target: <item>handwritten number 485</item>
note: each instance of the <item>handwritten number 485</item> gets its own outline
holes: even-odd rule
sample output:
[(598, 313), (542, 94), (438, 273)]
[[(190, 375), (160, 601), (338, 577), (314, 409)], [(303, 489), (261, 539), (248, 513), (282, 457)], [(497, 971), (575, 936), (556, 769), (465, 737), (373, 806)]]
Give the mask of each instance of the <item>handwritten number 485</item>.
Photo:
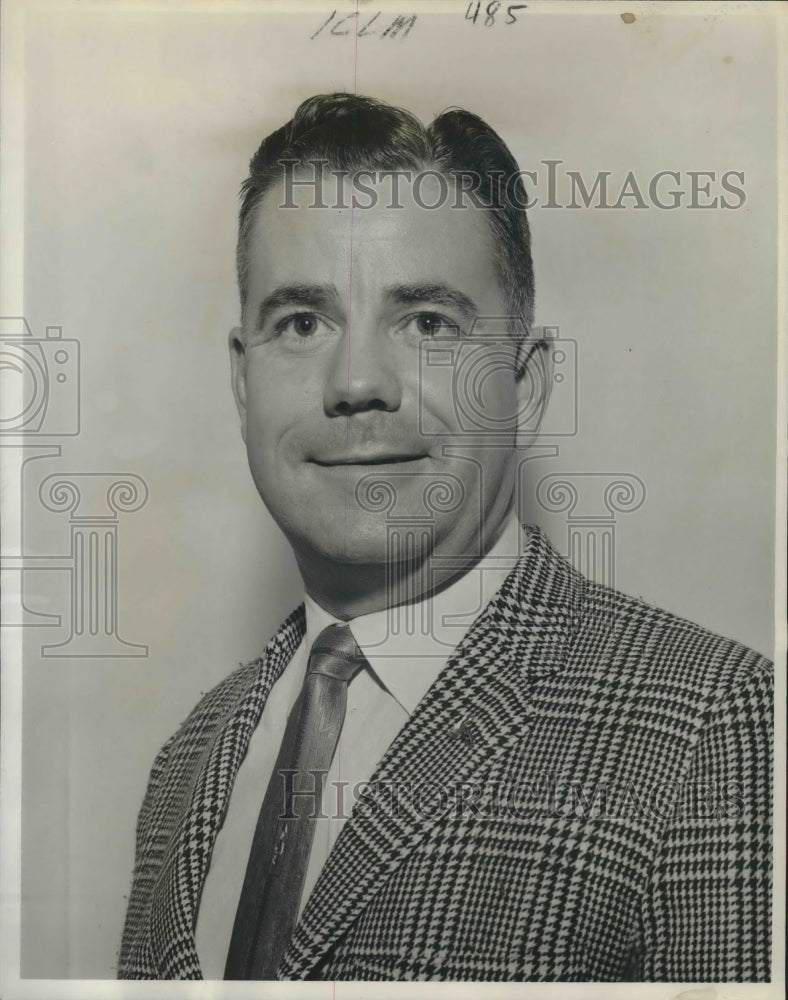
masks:
[[(482, 8), (481, 0), (470, 0), (464, 18), (476, 24), (482, 10), (484, 19), (480, 22), (486, 27), (492, 27), (496, 21), (496, 16), (503, 6), (500, 0), (491, 0)], [(527, 4), (507, 4), (506, 9), (506, 19), (504, 23), (508, 25), (514, 24), (518, 18), (515, 12), (526, 8)]]

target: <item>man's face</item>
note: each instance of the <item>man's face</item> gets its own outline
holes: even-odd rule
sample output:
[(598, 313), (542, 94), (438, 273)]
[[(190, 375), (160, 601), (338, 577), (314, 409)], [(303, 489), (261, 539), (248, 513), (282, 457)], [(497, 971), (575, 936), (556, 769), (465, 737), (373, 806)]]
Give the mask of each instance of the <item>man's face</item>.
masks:
[[(514, 484), (514, 451), (518, 402), (514, 341), (501, 336), (503, 321), (491, 325), (497, 335), (485, 343), (478, 323), (468, 340), (475, 317), (507, 317), (506, 303), (495, 273), (491, 232), (483, 208), (453, 209), (451, 198), (435, 210), (424, 210), (403, 189), (400, 207), (388, 207), (388, 191), (381, 188), (374, 208), (312, 208), (313, 190), (295, 188), (296, 209), (279, 209), (284, 189), (274, 186), (259, 207), (249, 246), (248, 294), (243, 327), (230, 333), (233, 379), (251, 471), (262, 498), (291, 543), (301, 564), (314, 558), (348, 564), (377, 564), (403, 555), (387, 552), (387, 522), (407, 517), (432, 524), (435, 552), (453, 556), (474, 554), (480, 544), (479, 525), (484, 522), (487, 539), (492, 540), (511, 504)], [(468, 431), (475, 412), (484, 414), (478, 428), (495, 428), (494, 444), (482, 444)], [(438, 200), (437, 180), (435, 192), (425, 183), (420, 196), (428, 205)], [(443, 352), (431, 363), (426, 352), (431, 344)], [(466, 375), (457, 383), (458, 363)], [(482, 396), (467, 400), (476, 387)], [(478, 377), (467, 377), (478, 365)]]

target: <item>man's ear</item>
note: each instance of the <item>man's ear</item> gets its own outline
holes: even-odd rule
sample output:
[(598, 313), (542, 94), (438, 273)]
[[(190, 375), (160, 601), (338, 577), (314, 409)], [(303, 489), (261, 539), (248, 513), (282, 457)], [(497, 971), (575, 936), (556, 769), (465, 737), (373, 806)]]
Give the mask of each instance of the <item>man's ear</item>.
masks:
[(230, 332), (228, 340), (230, 353), (231, 371), (231, 384), (237, 408), (239, 413), (242, 439), (246, 442), (246, 359), (243, 329), (235, 326)]
[(545, 338), (539, 329), (521, 340), (518, 347), (516, 375), (518, 399), (518, 410), (517, 447), (526, 447), (533, 443), (538, 434), (549, 400), (553, 384), (554, 366), (553, 345), (549, 338)]

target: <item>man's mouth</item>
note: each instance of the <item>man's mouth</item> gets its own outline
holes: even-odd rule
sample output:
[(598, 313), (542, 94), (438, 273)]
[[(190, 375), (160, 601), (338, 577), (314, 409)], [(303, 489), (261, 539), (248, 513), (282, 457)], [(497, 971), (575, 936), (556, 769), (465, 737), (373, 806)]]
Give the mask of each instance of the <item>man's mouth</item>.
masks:
[(353, 466), (367, 466), (400, 465), (417, 462), (427, 457), (426, 453), (386, 453), (357, 455), (353, 454), (311, 459), (312, 463), (322, 467), (331, 468)]

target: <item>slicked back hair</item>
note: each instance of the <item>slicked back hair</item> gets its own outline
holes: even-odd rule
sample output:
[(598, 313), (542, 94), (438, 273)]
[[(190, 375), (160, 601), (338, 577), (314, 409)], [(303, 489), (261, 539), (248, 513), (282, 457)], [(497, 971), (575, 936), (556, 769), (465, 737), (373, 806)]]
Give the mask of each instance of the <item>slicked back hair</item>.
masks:
[(269, 189), (284, 176), (284, 163), (306, 166), (312, 164), (351, 174), (357, 171), (403, 171), (436, 170), (457, 181), (461, 174), (475, 176), (485, 188), (485, 179), (506, 179), (506, 197), (487, 198), (484, 203), (494, 239), (496, 264), (500, 284), (516, 326), (522, 332), (521, 320), (527, 332), (532, 328), (534, 305), (534, 282), (526, 208), (527, 199), (517, 163), (503, 140), (480, 117), (461, 109), (448, 109), (426, 126), (408, 111), (371, 98), (345, 93), (312, 96), (300, 105), (291, 120), (265, 138), (250, 161), (249, 176), (242, 184), (236, 261), (242, 312), (247, 300), (249, 244), (258, 206)]

